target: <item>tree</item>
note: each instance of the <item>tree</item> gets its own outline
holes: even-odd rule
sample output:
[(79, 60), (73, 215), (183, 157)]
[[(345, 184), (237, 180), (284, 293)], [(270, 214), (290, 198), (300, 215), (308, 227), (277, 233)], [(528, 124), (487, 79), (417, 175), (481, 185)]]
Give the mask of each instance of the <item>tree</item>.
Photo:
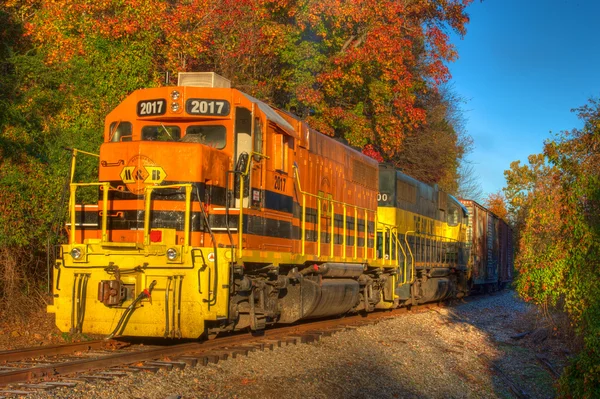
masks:
[(489, 210), (497, 216), (507, 222), (509, 222), (508, 213), (505, 196), (503, 195), (502, 191), (497, 191), (499, 192), (489, 194), (484, 203), (487, 209)]
[(529, 165), (511, 164), (511, 169), (505, 172), (508, 186), (504, 189), (509, 205), (509, 211), (514, 214), (520, 228), (516, 265), (519, 271), (517, 287), (521, 295), (526, 299), (542, 305), (561, 303), (584, 340), (584, 349), (573, 361), (561, 378), (560, 389), (563, 395), (590, 398), (600, 396), (600, 290), (600, 162), (600, 104), (595, 100), (590, 100), (589, 104), (576, 110), (579, 116), (584, 122), (584, 128), (560, 133), (555, 139), (545, 142), (543, 154), (530, 156)]
[(418, 106), (417, 99), (420, 95), (448, 80), (450, 76), (445, 62), (455, 60), (456, 52), (449, 43), (447, 27), (463, 35), (468, 18), (464, 10), (469, 1), (426, 1), (420, 0), (409, 2), (367, 0), (341, 3), (332, 0), (295, 3), (292, 9), (302, 42), (291, 42), (286, 50), (291, 55), (288, 59), (294, 67), (282, 76), (280, 95), (291, 99), (286, 105), (296, 107), (316, 129), (331, 135), (344, 137), (353, 146), (363, 147), (370, 143), (375, 145), (388, 160), (400, 151), (407, 133), (422, 125), (426, 119), (425, 110)]
[(458, 198), (473, 200), (477, 202), (483, 202), (483, 189), (481, 185), (480, 178), (473, 164), (463, 160), (460, 165), (458, 170), (457, 193)]
[(395, 165), (411, 176), (428, 183), (437, 184), (446, 191), (452, 194), (456, 194), (458, 190), (458, 181), (459, 165), (472, 146), (472, 140), (466, 133), (464, 129), (464, 121), (460, 107), (462, 101), (450, 87), (445, 86), (439, 91), (430, 91), (418, 101), (426, 112), (426, 123), (406, 134), (402, 148), (394, 158)]

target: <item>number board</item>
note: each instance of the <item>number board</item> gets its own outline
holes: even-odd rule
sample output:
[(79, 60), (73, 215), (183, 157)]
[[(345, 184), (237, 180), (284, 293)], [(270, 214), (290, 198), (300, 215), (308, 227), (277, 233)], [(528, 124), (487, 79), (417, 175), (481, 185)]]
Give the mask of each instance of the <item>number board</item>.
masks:
[(226, 116), (230, 114), (230, 105), (228, 101), (222, 100), (203, 99), (199, 99), (191, 98), (186, 101), (186, 113), (194, 115)]
[(139, 101), (137, 105), (137, 116), (145, 116), (164, 115), (166, 112), (166, 99), (156, 99), (154, 100), (149, 100)]

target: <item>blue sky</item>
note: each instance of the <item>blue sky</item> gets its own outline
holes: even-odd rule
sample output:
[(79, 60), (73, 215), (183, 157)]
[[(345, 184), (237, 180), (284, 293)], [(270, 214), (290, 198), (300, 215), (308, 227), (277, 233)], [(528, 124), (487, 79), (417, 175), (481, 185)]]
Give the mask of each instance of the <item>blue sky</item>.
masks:
[(585, 104), (590, 97), (600, 97), (600, 1), (530, 0), (476, 0), (467, 8), (471, 19), (464, 39), (453, 35), (452, 40), (459, 53), (459, 59), (450, 65), (454, 90), (468, 102), (464, 105), (468, 133), (474, 138), (475, 148), (468, 158), (479, 172), (483, 189), (486, 194), (500, 190), (505, 185), (504, 172), (514, 160), (527, 161), (528, 155), (541, 152), (544, 140), (561, 131), (581, 127), (582, 123), (571, 110)]

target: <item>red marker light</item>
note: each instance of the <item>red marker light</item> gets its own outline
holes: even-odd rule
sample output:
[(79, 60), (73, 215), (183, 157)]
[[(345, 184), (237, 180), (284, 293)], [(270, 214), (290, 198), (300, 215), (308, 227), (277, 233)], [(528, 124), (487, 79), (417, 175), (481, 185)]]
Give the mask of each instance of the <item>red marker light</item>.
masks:
[(150, 241), (153, 242), (161, 242), (162, 240), (162, 231), (158, 230), (152, 230), (150, 233)]

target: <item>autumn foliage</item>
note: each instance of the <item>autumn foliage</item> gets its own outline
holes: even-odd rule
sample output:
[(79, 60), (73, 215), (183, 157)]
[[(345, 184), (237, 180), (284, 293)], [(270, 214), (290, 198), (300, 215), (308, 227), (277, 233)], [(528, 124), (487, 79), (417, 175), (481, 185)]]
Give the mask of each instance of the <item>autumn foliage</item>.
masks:
[[(351, 145), (362, 148), (369, 143), (390, 160), (402, 151), (405, 138), (427, 121), (426, 98), (450, 78), (447, 63), (458, 56), (448, 37), (449, 29), (464, 35), (468, 17), (464, 9), (472, 0), (428, 1), (363, 0), (342, 2), (335, 0), (302, 1), (262, 0), (241, 0), (177, 2), (128, 0), (124, 1), (105, 0), (72, 2), (29, 0), (13, 4), (14, 13), (28, 16), (22, 19), (25, 37), (44, 52), (44, 63), (58, 67), (71, 65), (79, 59), (87, 60), (106, 57), (100, 67), (106, 74), (101, 84), (116, 86), (110, 78), (116, 73), (128, 76), (124, 89), (160, 83), (160, 71), (214, 70), (229, 78), (241, 89), (285, 109), (293, 108), (315, 128), (324, 133), (345, 138)], [(143, 74), (130, 68), (135, 64), (148, 56), (148, 68)]]
[(497, 216), (507, 222), (509, 222), (508, 211), (506, 203), (506, 199), (504, 195), (501, 191), (497, 191), (499, 192), (489, 194), (485, 201), (484, 206), (489, 210)]
[[(423, 0), (403, 1), (381, 0), (207, 0), (185, 1), (147, 0), (5, 0), (0, 11), (0, 88), (4, 96), (0, 100), (0, 249), (10, 255), (12, 264), (19, 264), (17, 281), (44, 281), (46, 245), (57, 243), (56, 232), (61, 230), (66, 206), (64, 194), (70, 155), (63, 147), (78, 148), (96, 153), (101, 141), (103, 117), (128, 94), (136, 89), (164, 84), (166, 72), (214, 71), (232, 80), (235, 87), (306, 119), (315, 129), (344, 140), (376, 159), (389, 161), (424, 180), (452, 189), (457, 165), (466, 147), (448, 114), (454, 100), (440, 89), (450, 78), (447, 64), (458, 56), (449, 41), (450, 31), (463, 36), (468, 19), (465, 8), (472, 0)], [(82, 176), (92, 177), (93, 164), (81, 166)], [(0, 294), (7, 295), (5, 287), (0, 286)]]
[(512, 215), (519, 230), (518, 255), (515, 261), (519, 272), (517, 287), (523, 298), (544, 306), (561, 304), (584, 339), (584, 348), (562, 376), (560, 387), (562, 395), (569, 397), (600, 398), (600, 103), (593, 100), (577, 111), (584, 124), (584, 128), (562, 133), (544, 145), (544, 153), (530, 156), (528, 166), (515, 161), (505, 173), (508, 182), (505, 192)]

